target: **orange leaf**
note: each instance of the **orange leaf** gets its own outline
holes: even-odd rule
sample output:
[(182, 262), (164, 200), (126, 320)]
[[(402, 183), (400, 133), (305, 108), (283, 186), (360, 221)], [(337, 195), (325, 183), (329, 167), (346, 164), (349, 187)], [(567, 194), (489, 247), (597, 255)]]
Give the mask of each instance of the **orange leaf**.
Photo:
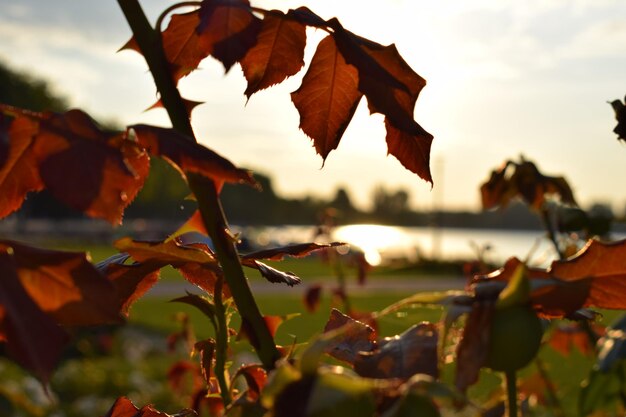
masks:
[[(119, 397), (111, 408), (104, 417), (175, 417), (158, 411), (150, 405), (145, 406), (139, 409), (126, 397)], [(175, 415), (177, 417), (183, 417), (195, 415), (193, 411), (185, 409)]]
[(177, 81), (198, 67), (199, 63), (208, 56), (210, 51), (208, 51), (200, 45), (199, 37), (196, 30), (200, 22), (199, 12), (196, 10), (188, 13), (172, 15), (167, 28), (163, 31), (162, 36), (163, 46), (167, 60), (171, 64), (175, 81)]
[(6, 217), (21, 206), (28, 192), (33, 191), (40, 191), (44, 186), (36, 168), (36, 162), (32, 150), (32, 144), (38, 129), (37, 123), (27, 118), (19, 118), (11, 123), (0, 114), (0, 125), (8, 134), (7, 143), (0, 139), (0, 155), (4, 155), (0, 163), (0, 218)]
[(286, 78), (297, 73), (304, 66), (304, 50), (306, 43), (306, 26), (295, 20), (289, 19), (281, 12), (273, 9), (263, 20), (261, 29), (255, 46), (249, 49), (247, 53), (240, 63), (248, 84), (245, 94), (248, 98), (256, 92), (281, 82)]
[(0, 254), (0, 340), (6, 342), (6, 349), (9, 356), (44, 382), (48, 381), (51, 373), (59, 359), (67, 340), (67, 335), (52, 319), (49, 315), (45, 314), (26, 292), (19, 280), (13, 257), (3, 250)]
[(362, 95), (358, 88), (359, 76), (356, 68), (348, 64), (340, 53), (332, 36), (327, 36), (319, 44), (299, 89), (291, 94), (292, 100), (300, 115), (300, 127), (313, 141), (317, 152), (325, 160), (331, 150), (336, 149), (343, 134), (354, 114)]
[(174, 266), (177, 266), (191, 262), (195, 263), (204, 264), (216, 265), (217, 262), (211, 252), (207, 249), (194, 246), (182, 246), (175, 240), (169, 240), (164, 242), (158, 241), (153, 242), (132, 240), (131, 238), (125, 237), (114, 242), (114, 247), (123, 252), (127, 252), (138, 262), (147, 262), (151, 261), (160, 263), (164, 265), (170, 264)]
[(245, 183), (255, 186), (258, 185), (249, 171), (235, 167), (231, 162), (209, 149), (197, 143), (173, 129), (163, 128), (146, 125), (135, 125), (128, 128), (135, 131), (139, 144), (147, 150), (150, 154), (164, 158), (184, 175), (184, 171), (194, 172), (205, 176), (220, 184), (224, 182)]
[(89, 262), (85, 253), (57, 251), (33, 248), (15, 242), (3, 240), (0, 244), (1, 249), (13, 251), (12, 258), (21, 283), (29, 296), (43, 311), (51, 315), (58, 323), (68, 326), (78, 326), (120, 322), (119, 312), (120, 304), (115, 287)]
[(245, 378), (248, 388), (245, 393), (248, 400), (252, 401), (256, 401), (259, 397), (264, 386), (265, 386), (267, 379), (267, 373), (259, 364), (252, 364), (250, 365), (242, 365), (236, 372), (232, 379), (233, 382), (237, 377), (241, 375)]
[(203, 0), (199, 10), (200, 22), (197, 28), (200, 46), (223, 64), (227, 73), (234, 63), (242, 59), (250, 48), (256, 43), (257, 35), (261, 27), (261, 21), (251, 13), (249, 0)]

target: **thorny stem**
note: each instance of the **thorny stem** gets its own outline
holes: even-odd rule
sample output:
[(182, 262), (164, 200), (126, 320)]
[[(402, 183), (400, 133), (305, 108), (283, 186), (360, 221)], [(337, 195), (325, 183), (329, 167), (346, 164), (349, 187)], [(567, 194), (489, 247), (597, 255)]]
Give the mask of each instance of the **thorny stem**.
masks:
[(220, 387), (220, 393), (225, 407), (229, 405), (232, 400), (230, 394), (230, 390), (228, 381), (226, 377), (226, 361), (229, 337), (228, 332), (228, 327), (226, 317), (226, 309), (223, 300), (223, 287), (224, 279), (221, 275), (216, 282), (214, 290), (214, 302), (216, 310), (217, 322), (215, 326), (217, 347), (215, 361), (215, 374)]
[(506, 371), (505, 373), (507, 397), (507, 401), (506, 405), (507, 413), (506, 412), (507, 417), (518, 417), (517, 391), (517, 386), (516, 371)]
[[(199, 210), (206, 228), (215, 246), (216, 253), (240, 315), (253, 333), (253, 345), (265, 369), (273, 369), (276, 361), (280, 356), (273, 339), (260, 312), (242, 269), (237, 250), (227, 231), (228, 227), (220, 202), (217, 188), (213, 181), (202, 176), (187, 172), (188, 183), (198, 202)], [(161, 101), (168, 113), (174, 129), (188, 136), (190, 140), (196, 140), (184, 102), (171, 75), (170, 68), (164, 52), (160, 33), (152, 28), (137, 0), (117, 0), (128, 22), (137, 43), (147, 63), (161, 97)]]

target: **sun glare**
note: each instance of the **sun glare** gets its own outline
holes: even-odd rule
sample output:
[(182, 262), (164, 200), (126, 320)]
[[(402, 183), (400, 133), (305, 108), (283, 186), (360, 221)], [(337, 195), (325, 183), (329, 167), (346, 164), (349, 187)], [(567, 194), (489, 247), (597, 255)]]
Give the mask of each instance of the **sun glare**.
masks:
[(365, 257), (368, 263), (373, 266), (380, 265), (384, 259), (391, 259), (395, 257), (411, 258), (415, 256), (415, 253), (406, 250), (412, 246), (410, 237), (400, 228), (389, 226), (370, 224), (360, 224), (358, 225), (350, 225), (338, 227), (334, 232), (334, 239), (348, 243), (363, 251)]

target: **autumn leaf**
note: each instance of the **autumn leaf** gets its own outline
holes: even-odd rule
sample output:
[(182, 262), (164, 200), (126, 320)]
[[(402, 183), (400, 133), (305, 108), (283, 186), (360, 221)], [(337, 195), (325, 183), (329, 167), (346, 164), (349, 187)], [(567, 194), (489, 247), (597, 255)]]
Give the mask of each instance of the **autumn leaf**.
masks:
[(279, 261), (285, 258), (286, 256), (297, 257), (297, 258), (306, 256), (315, 251), (345, 245), (345, 243), (339, 242), (332, 242), (328, 244), (309, 243), (295, 244), (252, 252), (242, 256), (243, 261), (252, 259), (257, 260), (266, 260)]
[(265, 14), (255, 47), (250, 48), (240, 63), (248, 85), (244, 94), (249, 98), (253, 93), (279, 83), (300, 71), (304, 64), (304, 50), (306, 43), (306, 26), (294, 19), (290, 18), (280, 11), (273, 10)]
[(156, 410), (152, 405), (147, 405), (139, 409), (126, 397), (119, 397), (104, 417), (181, 417), (192, 416), (196, 414), (192, 410), (184, 409), (174, 415), (170, 415)]
[(94, 266), (111, 281), (115, 287), (119, 299), (121, 303), (121, 307), (120, 311), (126, 316), (128, 316), (130, 307), (153, 287), (159, 279), (161, 263), (142, 263), (136, 262), (129, 264), (125, 264), (130, 255), (124, 253), (115, 255), (106, 259)]
[(408, 379), (417, 374), (427, 374), (436, 379), (439, 375), (437, 355), (438, 337), (438, 332), (433, 324), (424, 322), (413, 326), (400, 335), (384, 339), (378, 342), (376, 349), (368, 352), (359, 352), (354, 363), (354, 369), (361, 376), (371, 378), (393, 378)]
[(200, 62), (209, 55), (210, 51), (201, 46), (199, 37), (197, 33), (196, 29), (200, 23), (199, 11), (197, 10), (188, 13), (172, 15), (168, 26), (162, 33), (162, 43), (166, 58), (172, 66), (172, 71), (175, 82), (197, 68)]
[[(618, 135), (618, 139), (624, 140), (626, 141), (626, 105), (619, 100), (615, 100), (610, 103), (613, 108), (615, 112), (615, 116), (618, 123), (613, 131)], [(624, 98), (625, 102), (626, 102), (626, 97)]]
[(398, 159), (406, 169), (413, 172), (426, 181), (433, 182), (430, 170), (430, 153), (433, 136), (429, 133), (422, 129), (422, 132), (418, 134), (408, 133), (395, 127), (391, 122), (385, 119), (385, 124), (387, 131), (386, 139), (389, 153)]
[[(69, 206), (91, 216), (104, 218), (113, 224), (119, 224), (126, 206), (130, 204), (143, 185), (149, 170), (149, 156), (122, 132), (112, 132), (101, 129), (87, 114), (79, 110), (71, 110), (63, 114), (30, 112), (0, 104), (0, 110), (16, 117), (8, 131), (11, 159), (7, 159), (0, 173), (0, 186), (10, 187), (7, 196), (8, 210), (14, 210), (20, 206), (26, 192), (40, 190), (42, 185), (50, 191), (53, 196)], [(5, 184), (8, 175), (13, 178)]]
[(519, 163), (508, 161), (498, 170), (492, 172), (489, 180), (482, 184), (480, 188), (483, 209), (489, 209), (499, 206), (505, 207), (514, 197), (521, 197), (528, 205), (537, 210), (543, 206), (546, 196), (556, 196), (565, 204), (577, 205), (573, 193), (567, 181), (562, 177), (547, 176), (541, 173), (534, 163), (521, 158)]
[(287, 16), (288, 18), (293, 19), (305, 25), (321, 29), (326, 29), (328, 26), (328, 22), (316, 14), (305, 6), (302, 6), (296, 9), (292, 9), (288, 11)]
[(243, 58), (251, 47), (255, 45), (258, 33), (261, 29), (261, 21), (251, 13), (249, 0), (203, 0), (199, 10), (200, 24), (196, 27), (200, 46), (223, 64), (226, 72), (237, 62)]
[(318, 284), (308, 287), (304, 294), (304, 304), (306, 308), (309, 313), (314, 313), (319, 307), (321, 301), (320, 298), (321, 298), (322, 286)]
[(159, 156), (165, 159), (184, 176), (185, 171), (197, 173), (213, 180), (219, 184), (226, 182), (235, 183), (246, 183), (254, 186), (258, 185), (249, 171), (235, 167), (231, 162), (209, 149), (195, 142), (191, 139), (173, 129), (139, 124), (128, 127), (135, 132), (138, 143), (152, 155)]
[(292, 100), (300, 115), (300, 128), (313, 140), (317, 153), (325, 160), (331, 150), (336, 149), (343, 134), (354, 114), (363, 94), (358, 90), (359, 76), (356, 68), (348, 64), (340, 53), (332, 36), (327, 36), (319, 44), (301, 84), (300, 88), (291, 94)]
[[(242, 395), (246, 396), (249, 401), (256, 401), (259, 397), (266, 383), (268, 375), (266, 371), (258, 364), (253, 364), (249, 365), (243, 365), (237, 370), (232, 378), (233, 383), (239, 376), (243, 376), (246, 382), (248, 388)], [(230, 386), (233, 386), (232, 382)]]
[(199, 353), (200, 359), (200, 367), (202, 375), (204, 378), (207, 385), (211, 385), (211, 378), (213, 366), (213, 360), (215, 352), (216, 342), (214, 339), (207, 339), (195, 343), (194, 347), (194, 351)]
[(242, 263), (245, 266), (251, 267), (257, 269), (265, 279), (272, 283), (284, 283), (289, 286), (293, 286), (301, 283), (301, 279), (292, 272), (283, 272), (261, 262), (254, 260), (243, 260)]
[(85, 253), (40, 249), (7, 240), (0, 240), (0, 248), (4, 251), (10, 251), (12, 260), (22, 286), (34, 302), (45, 312), (50, 315), (60, 324), (67, 326), (78, 326), (120, 322), (119, 310), (120, 302), (115, 288), (89, 261)]
[(66, 334), (51, 317), (42, 311), (25, 290), (20, 281), (13, 257), (4, 250), (0, 254), (0, 270), (2, 274), (0, 281), (0, 340), (6, 343), (7, 354), (21, 366), (30, 371), (46, 384), (54, 368), (59, 360), (68, 338)]
[(374, 350), (376, 342), (376, 331), (370, 326), (354, 319), (342, 313), (336, 309), (332, 309), (329, 319), (324, 328), (324, 334), (345, 326), (346, 330), (340, 337), (336, 338), (329, 344), (325, 348), (326, 353), (339, 360), (353, 364), (357, 361), (359, 352), (363, 351), (368, 352)]

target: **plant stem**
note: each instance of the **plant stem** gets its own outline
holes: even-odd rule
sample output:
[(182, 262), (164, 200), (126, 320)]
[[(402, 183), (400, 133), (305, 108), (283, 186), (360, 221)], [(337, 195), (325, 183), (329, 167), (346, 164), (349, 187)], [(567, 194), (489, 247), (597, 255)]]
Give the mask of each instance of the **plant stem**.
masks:
[(557, 240), (555, 231), (552, 222), (550, 218), (550, 214), (549, 209), (544, 206), (541, 210), (541, 215), (544, 226), (548, 234), (548, 236), (554, 247), (560, 259), (566, 259), (560, 248)]
[(506, 407), (507, 409), (507, 417), (518, 417), (517, 391), (517, 386), (516, 371), (506, 371), (505, 374), (506, 383), (507, 399)]
[[(256, 303), (244, 274), (234, 242), (228, 236), (227, 231), (228, 225), (221, 206), (216, 185), (209, 178), (187, 172), (186, 176), (191, 190), (196, 197), (203, 221), (216, 249), (216, 253), (240, 315), (254, 334), (251, 336), (253, 345), (256, 350), (265, 369), (272, 369), (280, 355)], [(140, 5), (138, 0), (117, 0), (128, 22), (137, 43), (147, 63), (161, 97), (161, 101), (169, 115), (173, 128), (188, 136), (190, 140), (195, 141), (195, 137), (184, 102), (171, 75), (170, 68), (163, 49), (160, 33), (151, 27)]]
[(220, 387), (220, 392), (223, 402), (225, 408), (232, 402), (228, 381), (226, 377), (226, 361), (229, 339), (228, 330), (228, 326), (226, 318), (226, 309), (223, 300), (223, 287), (224, 279), (222, 276), (217, 279), (215, 286), (213, 299), (216, 311), (217, 321), (215, 329), (216, 331), (216, 339), (215, 374)]

